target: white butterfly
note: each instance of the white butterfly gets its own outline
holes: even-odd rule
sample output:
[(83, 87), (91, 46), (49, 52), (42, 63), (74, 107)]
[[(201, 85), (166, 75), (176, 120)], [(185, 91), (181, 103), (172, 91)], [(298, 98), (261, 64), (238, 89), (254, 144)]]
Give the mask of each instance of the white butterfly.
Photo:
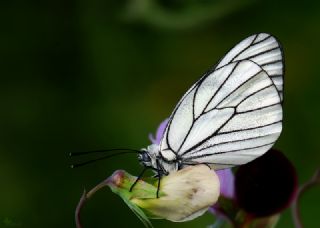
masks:
[(228, 52), (216, 66), (197, 81), (185, 94), (179, 102), (171, 115), (160, 145), (153, 144), (144, 149), (139, 156), (140, 162), (147, 168), (151, 168), (157, 171), (159, 178), (189, 165), (206, 164), (214, 169), (221, 169), (247, 163), (267, 152), (273, 145), (280, 135), (282, 128), (282, 122), (283, 78), (284, 70), (283, 53), (280, 45), (274, 37), (265, 33), (259, 33), (245, 39)]

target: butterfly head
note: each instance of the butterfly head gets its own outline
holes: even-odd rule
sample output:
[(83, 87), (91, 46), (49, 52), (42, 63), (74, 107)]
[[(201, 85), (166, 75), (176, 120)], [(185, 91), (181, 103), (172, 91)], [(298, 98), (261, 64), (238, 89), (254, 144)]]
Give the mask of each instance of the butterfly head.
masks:
[(141, 153), (138, 155), (138, 159), (141, 164), (147, 167), (156, 167), (156, 161), (157, 157), (159, 154), (159, 145), (153, 144), (145, 148), (141, 149)]

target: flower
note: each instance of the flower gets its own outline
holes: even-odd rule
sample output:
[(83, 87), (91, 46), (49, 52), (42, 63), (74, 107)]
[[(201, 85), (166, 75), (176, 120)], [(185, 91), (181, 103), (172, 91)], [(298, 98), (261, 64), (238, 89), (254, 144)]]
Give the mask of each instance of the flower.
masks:
[(236, 227), (274, 227), (280, 217), (280, 213), (292, 203), (296, 196), (297, 188), (297, 175), (294, 167), (284, 154), (277, 150), (271, 148), (267, 153), (251, 162), (241, 166), (236, 171), (234, 176), (230, 170), (223, 170), (217, 172), (219, 176), (221, 185), (221, 196), (218, 202), (209, 209), (218, 218), (215, 225), (219, 225), (223, 221), (228, 221)]
[[(136, 205), (140, 208), (151, 218), (161, 218), (176, 222), (188, 221), (200, 216), (207, 211), (208, 208), (218, 200), (219, 194), (219, 180), (216, 174), (210, 170), (206, 165), (197, 165), (180, 170), (162, 178), (161, 181), (160, 190), (163, 194), (157, 199), (155, 193), (150, 197), (146, 197), (142, 195), (134, 193), (137, 190), (132, 190), (135, 195), (130, 198), (130, 202)], [(151, 188), (151, 186), (145, 184), (145, 182), (142, 182), (140, 188)], [(152, 187), (155, 189), (156, 182)], [(142, 189), (137, 188), (138, 192)]]
[(262, 217), (272, 215), (280, 212), (289, 206), (295, 197), (298, 185), (296, 171), (294, 167), (284, 154), (277, 150), (271, 149), (262, 156), (247, 164), (240, 166), (235, 175), (235, 194), (238, 205), (248, 213), (256, 217)]
[(118, 170), (112, 175), (88, 192), (84, 192), (76, 210), (76, 221), (77, 227), (81, 228), (80, 216), (80, 212), (86, 200), (92, 197), (100, 189), (107, 186), (115, 193), (119, 195), (129, 207), (147, 227), (152, 227), (148, 218), (157, 218), (166, 219), (175, 222), (181, 222), (191, 220), (201, 215), (207, 211), (209, 207), (217, 201), (219, 196), (219, 177), (205, 165), (198, 165), (196, 166), (190, 166), (161, 178), (160, 193), (160, 197), (156, 198), (157, 192), (157, 182), (151, 184), (145, 181), (139, 180), (132, 191), (129, 190), (137, 178), (122, 170)]

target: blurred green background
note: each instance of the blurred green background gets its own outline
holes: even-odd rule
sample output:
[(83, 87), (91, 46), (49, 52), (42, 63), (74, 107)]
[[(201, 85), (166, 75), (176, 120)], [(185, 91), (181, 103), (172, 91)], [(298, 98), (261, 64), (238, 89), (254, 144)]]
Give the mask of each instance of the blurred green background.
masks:
[[(124, 169), (136, 175), (141, 169), (134, 155), (123, 156), (73, 170), (69, 168), (70, 162), (67, 152), (120, 147), (141, 148), (149, 144), (148, 133), (154, 132), (161, 121), (170, 115), (172, 109), (182, 95), (204, 72), (218, 61), (231, 47), (244, 38), (256, 32), (269, 32), (279, 38), (284, 48), (286, 62), (284, 131), (276, 146), (284, 152), (297, 167), (300, 183), (305, 182), (320, 164), (319, 142), (320, 116), (320, 59), (320, 5), (315, 1), (233, 1), (187, 0), (69, 1), (2, 1), (0, 7), (1, 32), (0, 39), (1, 76), (0, 91), (1, 106), (0, 119), (1, 136), (0, 140), (0, 227), (74, 227), (74, 210), (84, 188), (89, 189), (110, 175), (117, 169)], [(83, 211), (83, 227), (142, 227), (141, 223), (119, 198), (107, 189), (98, 193), (86, 205)], [(319, 187), (305, 196), (302, 202), (302, 216), (306, 227), (319, 227)], [(185, 223), (174, 223), (158, 220), (152, 221), (156, 227), (205, 227), (214, 221), (213, 215), (207, 214), (191, 222)], [(279, 227), (293, 227), (290, 212), (288, 209), (280, 220)]]

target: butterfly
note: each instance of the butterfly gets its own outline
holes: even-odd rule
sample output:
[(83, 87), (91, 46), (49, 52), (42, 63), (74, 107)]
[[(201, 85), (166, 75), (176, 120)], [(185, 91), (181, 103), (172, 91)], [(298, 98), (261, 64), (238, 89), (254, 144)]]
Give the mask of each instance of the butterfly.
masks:
[(248, 37), (234, 47), (210, 70), (201, 77), (183, 96), (176, 106), (170, 117), (163, 136), (160, 145), (153, 144), (147, 147), (139, 156), (139, 160), (145, 167), (155, 169), (159, 176), (166, 175), (190, 165), (205, 164), (216, 170), (222, 169), (247, 163), (262, 155), (272, 147), (280, 135), (282, 128), (283, 108), (282, 110), (283, 92), (284, 58), (281, 46), (275, 37), (265, 33), (260, 33)]
[(227, 168), (247, 163), (262, 155), (272, 147), (280, 135), (282, 128), (283, 111), (282, 107), (283, 99), (283, 86), (284, 64), (283, 52), (280, 44), (275, 37), (266, 33), (259, 33), (248, 37), (231, 49), (213, 68), (208, 71), (186, 92), (173, 110), (159, 145), (153, 144), (139, 151), (131, 150), (138, 153), (138, 160), (145, 167), (129, 190), (131, 190), (147, 169), (153, 169), (159, 179), (157, 197), (159, 190), (161, 177), (189, 166), (200, 164), (205, 164), (215, 170)]

